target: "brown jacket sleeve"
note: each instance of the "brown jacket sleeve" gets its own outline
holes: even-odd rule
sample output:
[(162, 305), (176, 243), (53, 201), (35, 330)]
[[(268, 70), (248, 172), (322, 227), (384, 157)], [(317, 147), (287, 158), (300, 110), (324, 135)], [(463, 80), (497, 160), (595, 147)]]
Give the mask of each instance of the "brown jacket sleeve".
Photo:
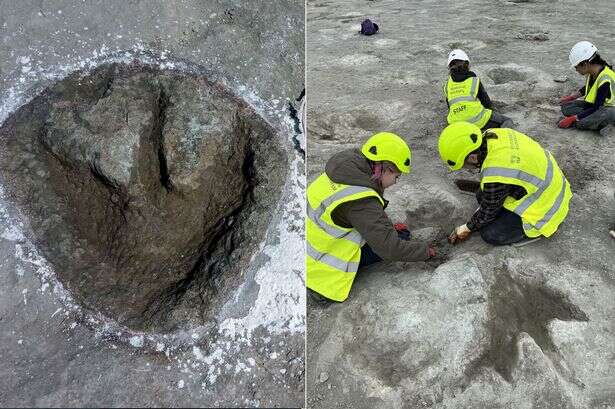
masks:
[(332, 217), (335, 223), (347, 227), (354, 227), (376, 254), (386, 261), (421, 261), (427, 259), (427, 243), (422, 243), (415, 240), (406, 241), (399, 238), (397, 233), (379, 201), (375, 198), (371, 197), (344, 203), (336, 208), (333, 212)]

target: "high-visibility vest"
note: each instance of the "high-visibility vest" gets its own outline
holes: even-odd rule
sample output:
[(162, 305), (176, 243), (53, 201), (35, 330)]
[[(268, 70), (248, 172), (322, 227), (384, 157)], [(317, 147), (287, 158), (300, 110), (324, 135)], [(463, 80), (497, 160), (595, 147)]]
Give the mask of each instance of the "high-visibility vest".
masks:
[(366, 243), (356, 229), (343, 227), (334, 223), (331, 214), (335, 208), (343, 203), (368, 197), (376, 197), (384, 207), (384, 199), (372, 188), (335, 183), (324, 172), (307, 187), (306, 248), (306, 286), (312, 290), (332, 300), (341, 302), (347, 298), (353, 283), (359, 265), (361, 253), (361, 246)]
[(508, 196), (505, 200), (503, 206), (521, 217), (525, 234), (529, 237), (537, 237), (541, 235), (549, 237), (554, 233), (567, 215), (572, 194), (569, 183), (557, 164), (550, 152), (542, 148), (536, 141), (521, 133), (511, 129), (492, 129), (488, 132), (496, 133), (498, 139), (487, 139), (487, 155), (481, 167), (481, 190), (485, 183), (501, 183), (522, 186), (528, 193), (519, 199)]
[(585, 87), (585, 101), (589, 103), (595, 103), (596, 98), (597, 94), (597, 90), (606, 82), (608, 82), (610, 87), (610, 97), (605, 101), (604, 106), (615, 106), (615, 93), (613, 92), (615, 88), (614, 86), (615, 82), (615, 73), (607, 65), (598, 75), (591, 87), (589, 85), (590, 79), (590, 75), (587, 76)]
[(470, 77), (461, 82), (456, 82), (449, 76), (446, 88), (446, 96), (449, 106), (449, 112), (447, 118), (449, 124), (456, 122), (463, 121), (472, 123), (481, 128), (485, 126), (491, 117), (492, 110), (485, 108), (477, 97), (479, 88), (480, 81), (478, 77)]

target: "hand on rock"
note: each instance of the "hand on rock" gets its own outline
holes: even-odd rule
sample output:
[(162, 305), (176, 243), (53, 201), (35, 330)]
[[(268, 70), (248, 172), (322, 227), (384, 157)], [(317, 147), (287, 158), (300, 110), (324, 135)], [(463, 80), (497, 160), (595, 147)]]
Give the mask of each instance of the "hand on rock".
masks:
[(561, 120), (558, 124), (559, 127), (562, 128), (568, 128), (574, 124), (578, 119), (579, 118), (575, 115), (571, 116), (568, 116)]
[(437, 252), (435, 248), (430, 245), (430, 246), (427, 247), (427, 256), (428, 258), (432, 258), (436, 256), (437, 254)]
[(392, 226), (396, 229), (395, 230), (399, 232), (399, 231), (408, 230), (408, 226), (406, 224), (402, 223), (396, 223)]
[(454, 245), (462, 242), (468, 239), (472, 233), (470, 229), (468, 228), (466, 224), (459, 226), (448, 236), (448, 241), (449, 243)]

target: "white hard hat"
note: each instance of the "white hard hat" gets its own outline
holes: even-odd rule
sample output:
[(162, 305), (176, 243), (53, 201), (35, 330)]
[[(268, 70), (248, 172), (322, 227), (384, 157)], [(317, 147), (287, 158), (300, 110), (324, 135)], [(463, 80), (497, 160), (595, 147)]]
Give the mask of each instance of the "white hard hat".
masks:
[(459, 49), (454, 49), (449, 53), (448, 58), (447, 66), (449, 66), (452, 61), (455, 60), (470, 61), (468, 56), (463, 50)]
[(577, 66), (581, 62), (588, 60), (597, 52), (597, 48), (593, 44), (588, 41), (582, 41), (575, 44), (572, 48), (569, 55), (569, 61), (573, 68)]

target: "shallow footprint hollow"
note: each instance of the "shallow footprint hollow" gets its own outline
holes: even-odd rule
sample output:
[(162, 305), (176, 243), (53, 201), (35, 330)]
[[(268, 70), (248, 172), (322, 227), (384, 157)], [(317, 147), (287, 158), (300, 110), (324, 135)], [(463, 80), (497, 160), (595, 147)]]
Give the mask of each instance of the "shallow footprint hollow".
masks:
[(165, 332), (193, 325), (207, 325), (242, 282), (245, 271), (269, 224), (286, 176), (287, 158), (276, 132), (247, 104), (223, 88), (198, 75), (135, 64), (104, 64), (89, 72), (77, 72), (48, 88), (9, 117), (0, 129), (4, 148), (0, 154), (1, 177), (9, 198), (27, 218), (31, 238), (54, 268), (58, 277), (84, 307), (104, 314), (133, 329)]
[(493, 80), (496, 85), (503, 84), (515, 81), (523, 81), (527, 79), (527, 75), (524, 73), (517, 70), (510, 68), (502, 67), (498, 67), (492, 69), (488, 71), (488, 76)]

